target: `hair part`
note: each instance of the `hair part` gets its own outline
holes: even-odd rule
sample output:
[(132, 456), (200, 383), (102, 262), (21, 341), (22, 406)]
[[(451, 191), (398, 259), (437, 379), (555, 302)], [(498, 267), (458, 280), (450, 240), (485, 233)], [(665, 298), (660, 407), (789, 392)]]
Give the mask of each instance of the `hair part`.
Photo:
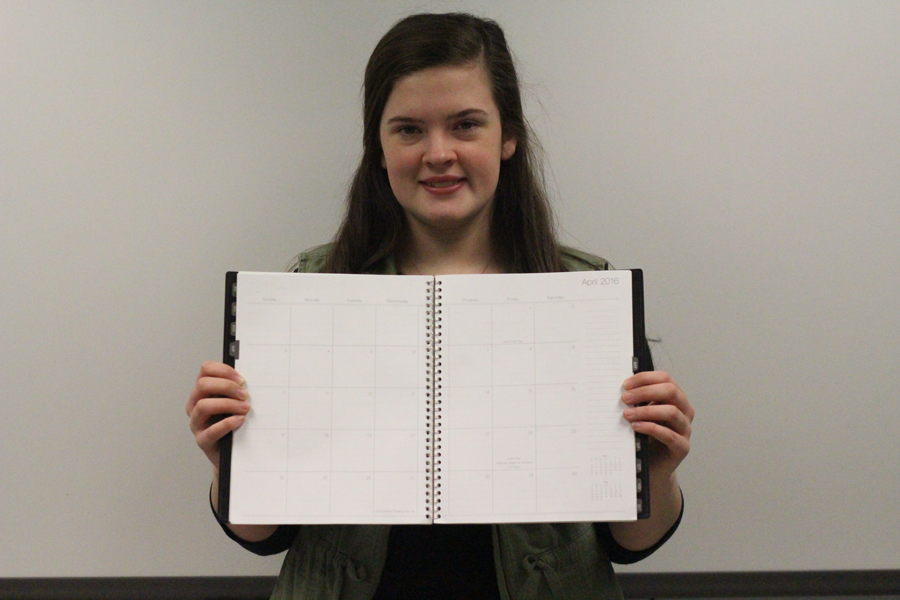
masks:
[(362, 273), (398, 250), (406, 225), (403, 210), (393, 195), (386, 171), (381, 166), (383, 151), (380, 138), (380, 124), (386, 103), (397, 81), (403, 77), (433, 67), (481, 64), (488, 75), (494, 100), (499, 112), (504, 139), (516, 138), (516, 150), (510, 158), (501, 162), (499, 179), (492, 207), (491, 238), (495, 250), (510, 270), (521, 272), (548, 272), (562, 270), (552, 213), (532, 143), (533, 136), (524, 115), (519, 84), (513, 59), (502, 30), (496, 22), (462, 13), (412, 15), (397, 22), (376, 45), (367, 65), (364, 78), (363, 155), (348, 192), (346, 212), (325, 266), (325, 271), (341, 273)]

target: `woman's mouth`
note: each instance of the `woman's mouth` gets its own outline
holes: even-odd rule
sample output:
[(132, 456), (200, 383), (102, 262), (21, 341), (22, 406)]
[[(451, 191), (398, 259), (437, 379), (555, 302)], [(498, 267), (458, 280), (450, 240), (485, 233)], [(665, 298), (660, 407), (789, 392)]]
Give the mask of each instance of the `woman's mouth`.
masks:
[(465, 179), (457, 177), (440, 177), (438, 178), (431, 178), (423, 180), (420, 183), (429, 191), (437, 193), (449, 193), (455, 191), (460, 188)]
[(442, 188), (449, 187), (456, 184), (460, 180), (452, 180), (454, 181), (434, 182), (425, 182), (425, 185), (432, 187), (438, 188)]

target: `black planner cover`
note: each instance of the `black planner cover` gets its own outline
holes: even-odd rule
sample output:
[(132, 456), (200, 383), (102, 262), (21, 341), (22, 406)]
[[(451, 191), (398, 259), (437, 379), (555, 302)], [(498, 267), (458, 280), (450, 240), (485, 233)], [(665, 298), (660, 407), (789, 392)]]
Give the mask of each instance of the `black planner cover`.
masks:
[[(632, 269), (632, 309), (633, 313), (635, 373), (652, 370), (652, 359), (647, 341), (645, 328), (643, 274), (641, 269)], [(637, 488), (639, 504), (638, 509), (638, 519), (645, 519), (650, 517), (650, 491), (649, 448), (649, 437), (645, 434), (636, 434)]]
[[(237, 272), (231, 271), (226, 274), (224, 320), (223, 362), (234, 368), (237, 351), (237, 342), (235, 334), (236, 312)], [(230, 432), (220, 440), (219, 488), (218, 493), (218, 518), (223, 521), (228, 521), (229, 510), (231, 459), (233, 434)]]

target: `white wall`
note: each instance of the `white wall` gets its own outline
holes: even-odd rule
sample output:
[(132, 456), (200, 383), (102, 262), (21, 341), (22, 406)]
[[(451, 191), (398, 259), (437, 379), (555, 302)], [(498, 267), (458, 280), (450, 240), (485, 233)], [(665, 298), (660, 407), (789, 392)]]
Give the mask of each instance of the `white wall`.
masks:
[(900, 385), (900, 276), (900, 4), (890, 1), (432, 2), (0, 2), (0, 532), (0, 576), (209, 575), (274, 574), (281, 560), (254, 558), (223, 537), (205, 501), (210, 469), (188, 431), (183, 405), (201, 360), (220, 356), (223, 276), (228, 269), (279, 270), (295, 251), (328, 240), (339, 220), (343, 191), (359, 153), (359, 88), (367, 55), (390, 24), (411, 10), (460, 8), (496, 18), (504, 25), (527, 85), (529, 112), (545, 146), (565, 239), (604, 255), (620, 267), (645, 268), (649, 328), (663, 340), (656, 357), (687, 389), (698, 411), (693, 451), (680, 472), (688, 507), (681, 531), (638, 571), (678, 571), (893, 568), (900, 564), (900, 406), (895, 397)]

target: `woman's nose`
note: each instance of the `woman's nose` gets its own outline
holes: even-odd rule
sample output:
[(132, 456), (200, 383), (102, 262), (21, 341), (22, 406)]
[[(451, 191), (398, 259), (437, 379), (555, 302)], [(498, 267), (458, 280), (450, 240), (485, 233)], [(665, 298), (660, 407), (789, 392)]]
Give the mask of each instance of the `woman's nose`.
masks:
[(445, 135), (438, 134), (429, 137), (423, 158), (423, 162), (431, 166), (444, 166), (455, 161), (456, 157), (455, 147), (452, 139), (448, 139)]

